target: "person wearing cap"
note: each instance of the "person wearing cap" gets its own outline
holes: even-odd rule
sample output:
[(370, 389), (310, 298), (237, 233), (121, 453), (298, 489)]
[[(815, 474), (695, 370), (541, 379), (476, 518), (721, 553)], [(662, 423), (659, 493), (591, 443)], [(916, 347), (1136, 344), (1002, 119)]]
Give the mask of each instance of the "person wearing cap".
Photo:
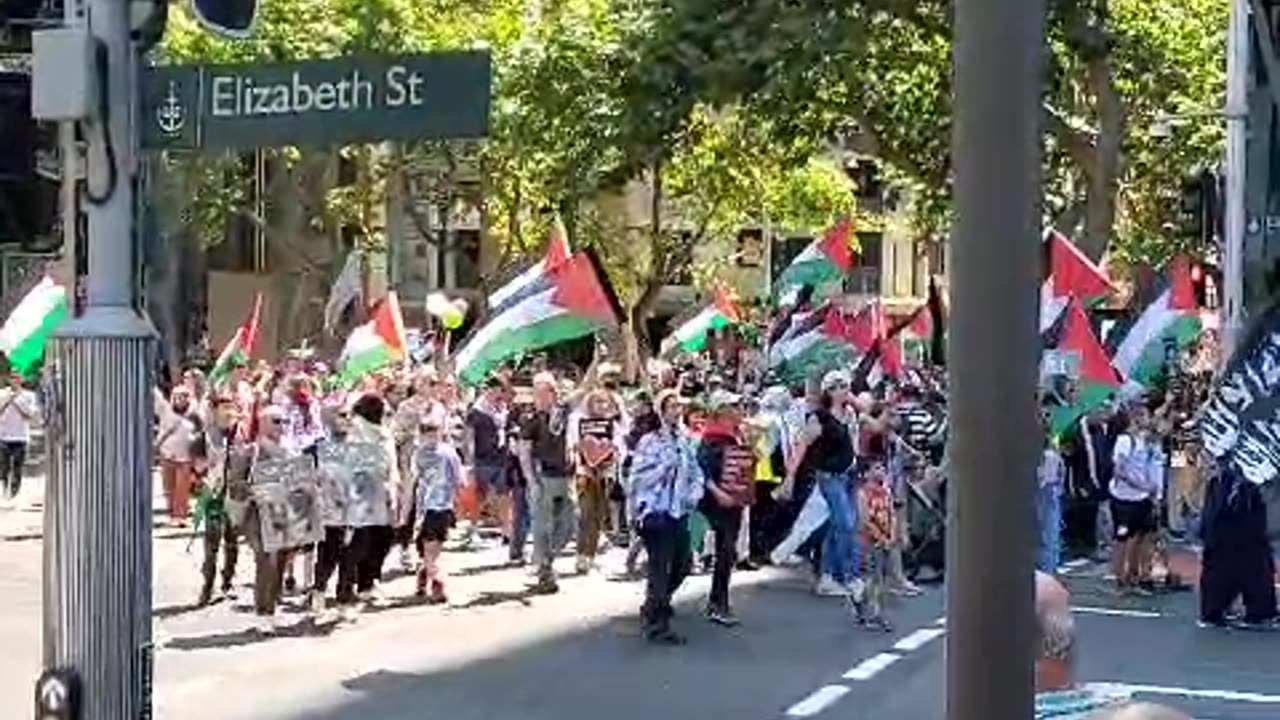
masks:
[(11, 498), (17, 495), (21, 488), (32, 424), (39, 418), (39, 404), (35, 394), (24, 387), (21, 375), (17, 373), (10, 373), (7, 386), (0, 390), (0, 483), (6, 496)]
[(699, 508), (707, 520), (714, 535), (714, 566), (706, 613), (710, 621), (725, 626), (734, 626), (739, 622), (730, 607), (729, 594), (731, 574), (737, 559), (737, 542), (745, 508), (754, 501), (754, 452), (742, 440), (739, 411), (742, 400), (737, 394), (722, 389), (711, 392), (706, 404), (709, 416), (698, 449), (698, 461), (705, 481), (705, 489)]
[(533, 408), (522, 416), (517, 455), (527, 483), (529, 505), (532, 511), (533, 559), (537, 567), (537, 581), (532, 590), (541, 594), (553, 594), (559, 590), (554, 567), (554, 559), (568, 542), (573, 531), (574, 506), (571, 490), (572, 465), (566, 435), (568, 408), (559, 401), (557, 378), (547, 372), (540, 372), (533, 377)]
[[(811, 469), (816, 478), (817, 488), (827, 507), (829, 517), (820, 552), (819, 578), (814, 590), (817, 594), (825, 596), (841, 596), (851, 594), (860, 602), (863, 589), (862, 579), (857, 576), (855, 556), (856, 507), (851, 493), (849, 473), (855, 458), (848, 406), (849, 401), (850, 379), (846, 371), (834, 370), (823, 376), (818, 407), (808, 414), (798, 445), (797, 457), (806, 469)], [(789, 496), (795, 484), (798, 467), (792, 466), (781, 490), (784, 496)]]
[(690, 571), (690, 539), (688, 517), (701, 500), (705, 491), (703, 476), (693, 445), (681, 426), (681, 399), (676, 391), (666, 389), (657, 396), (655, 405), (661, 423), (639, 438), (630, 466), (629, 487), (630, 512), (647, 555), (645, 597), (641, 610), (641, 619), (645, 638), (651, 642), (674, 645), (684, 643), (683, 637), (673, 631), (670, 624), (673, 614), (671, 598)]

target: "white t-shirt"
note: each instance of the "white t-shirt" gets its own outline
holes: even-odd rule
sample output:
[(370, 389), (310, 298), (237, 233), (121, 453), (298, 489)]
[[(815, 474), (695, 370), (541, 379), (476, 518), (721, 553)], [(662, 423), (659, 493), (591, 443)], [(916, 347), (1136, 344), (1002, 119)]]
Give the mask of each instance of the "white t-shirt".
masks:
[(23, 389), (15, 391), (11, 388), (6, 387), (0, 390), (0, 442), (30, 442), (30, 427), (36, 419), (39, 411), (37, 398), (33, 392)]
[(1124, 501), (1142, 501), (1158, 496), (1158, 486), (1154, 482), (1158, 476), (1153, 470), (1152, 466), (1159, 454), (1151, 443), (1126, 433), (1117, 438), (1113, 451), (1113, 477), (1110, 483), (1111, 496)]

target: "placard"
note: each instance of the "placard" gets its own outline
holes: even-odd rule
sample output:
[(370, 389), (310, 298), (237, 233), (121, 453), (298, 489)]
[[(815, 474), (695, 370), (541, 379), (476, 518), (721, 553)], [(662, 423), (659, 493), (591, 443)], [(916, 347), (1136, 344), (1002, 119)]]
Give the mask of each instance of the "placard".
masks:
[(262, 548), (265, 553), (299, 547), (319, 542), (323, 535), (320, 498), (315, 465), (310, 457), (302, 456), (276, 459), (258, 459), (251, 471), (250, 493), (258, 511)]
[(325, 526), (365, 527), (391, 525), (390, 500), (387, 487), (390, 475), (389, 459), (383, 445), (375, 443), (345, 442), (322, 445), (319, 450), (319, 468), (320, 484), (323, 490), (322, 521)]

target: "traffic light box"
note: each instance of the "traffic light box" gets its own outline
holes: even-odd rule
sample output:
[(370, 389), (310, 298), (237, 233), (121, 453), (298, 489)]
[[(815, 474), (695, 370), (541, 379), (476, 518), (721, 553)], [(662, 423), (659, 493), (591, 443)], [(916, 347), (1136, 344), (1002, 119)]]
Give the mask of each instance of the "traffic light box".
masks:
[(1204, 170), (1184, 179), (1181, 185), (1179, 208), (1179, 231), (1185, 237), (1192, 240), (1202, 248), (1211, 248), (1220, 232), (1219, 223), (1221, 218), (1220, 205), (1219, 179), (1216, 173)]

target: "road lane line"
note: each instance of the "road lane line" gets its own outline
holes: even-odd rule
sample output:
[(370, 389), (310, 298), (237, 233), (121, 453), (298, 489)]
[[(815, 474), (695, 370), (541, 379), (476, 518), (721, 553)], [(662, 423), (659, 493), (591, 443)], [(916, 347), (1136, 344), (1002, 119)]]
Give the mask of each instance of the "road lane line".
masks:
[(827, 685), (818, 689), (804, 699), (796, 703), (786, 710), (786, 715), (790, 717), (808, 717), (818, 714), (849, 692), (849, 688), (843, 685)]
[(898, 654), (885, 652), (869, 658), (848, 671), (843, 675), (844, 679), (863, 681), (869, 680), (902, 657)]
[(1161, 613), (1157, 612), (1101, 607), (1083, 606), (1072, 606), (1070, 609), (1072, 613), (1091, 615), (1122, 617), (1145, 618), (1152, 619), (1164, 617)]
[(1106, 692), (1110, 691), (1125, 694), (1140, 694), (1174, 696), (1197, 699), (1210, 699), (1258, 704), (1280, 704), (1280, 695), (1274, 695), (1252, 692), (1229, 690), (1184, 688), (1173, 686), (1149, 685), (1100, 682), (1102, 683), (1087, 683), (1086, 689)]
[(940, 628), (922, 628), (911, 633), (901, 639), (893, 645), (893, 650), (901, 652), (912, 652), (922, 647), (945, 633), (945, 630)]

